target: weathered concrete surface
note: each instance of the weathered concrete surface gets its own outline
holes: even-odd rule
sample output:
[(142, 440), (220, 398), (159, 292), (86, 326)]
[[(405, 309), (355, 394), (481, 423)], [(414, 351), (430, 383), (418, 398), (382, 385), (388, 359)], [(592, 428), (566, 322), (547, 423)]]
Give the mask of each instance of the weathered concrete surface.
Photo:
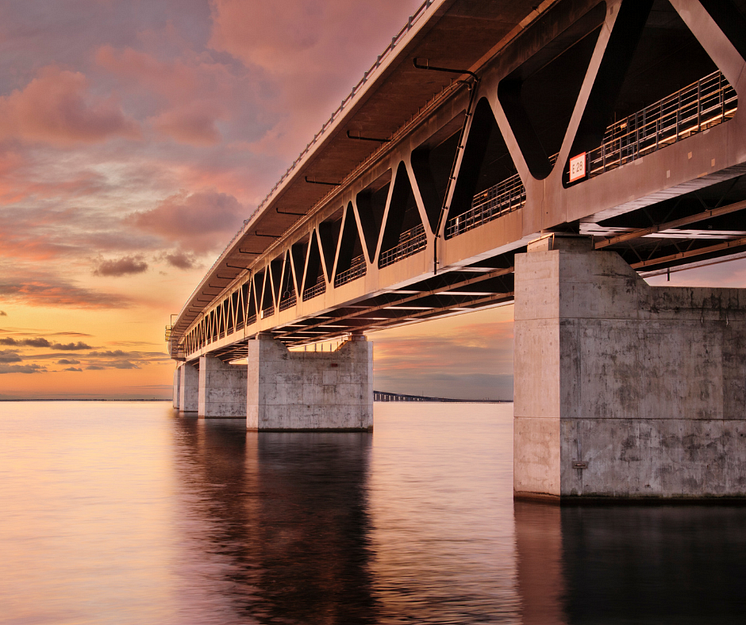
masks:
[(201, 356), (199, 363), (199, 386), (198, 415), (205, 418), (214, 417), (227, 417), (246, 418), (246, 389), (247, 369), (246, 365), (234, 365), (223, 363), (220, 359), (209, 356)]
[(181, 366), (176, 366), (178, 367), (174, 370), (173, 379), (173, 400), (172, 404), (174, 409), (180, 409), (180, 382), (181, 376), (180, 372)]
[(186, 363), (179, 367), (180, 379), (180, 391), (179, 410), (182, 412), (197, 412), (199, 405), (199, 373), (198, 369), (190, 364)]
[(253, 430), (371, 430), (373, 425), (372, 344), (360, 335), (345, 343), (336, 352), (289, 352), (283, 344), (261, 333), (257, 339), (249, 342), (247, 388), (247, 428)]
[(616, 253), (557, 249), (549, 251), (533, 251), (516, 257), (514, 488), (516, 495), (631, 497), (679, 497), (746, 496), (746, 289), (649, 287)]

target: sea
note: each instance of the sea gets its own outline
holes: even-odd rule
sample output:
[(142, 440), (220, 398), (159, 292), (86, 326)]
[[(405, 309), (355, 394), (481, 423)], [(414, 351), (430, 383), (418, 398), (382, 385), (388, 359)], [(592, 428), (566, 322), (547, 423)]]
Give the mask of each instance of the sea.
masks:
[(394, 624), (746, 623), (746, 505), (590, 505), (563, 507), (512, 500), (512, 404), (396, 402), (375, 404), (373, 433), (247, 433), (241, 420), (203, 420), (178, 414), (165, 402), (66, 402), (0, 402), (0, 623), (17, 625)]

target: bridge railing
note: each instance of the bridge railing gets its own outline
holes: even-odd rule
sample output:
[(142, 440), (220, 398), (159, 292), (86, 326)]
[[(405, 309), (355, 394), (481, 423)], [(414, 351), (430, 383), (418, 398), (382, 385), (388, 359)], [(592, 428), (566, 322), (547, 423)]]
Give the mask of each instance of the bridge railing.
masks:
[(671, 95), (609, 126), (605, 132), (602, 145), (587, 154), (587, 178), (596, 176), (728, 120), (733, 117), (737, 109), (737, 93), (719, 70)]
[(303, 301), (307, 301), (325, 292), (326, 290), (326, 284), (322, 274), (318, 279), (316, 284), (309, 288), (304, 290), (303, 295)]
[(418, 252), (425, 248), (427, 244), (427, 240), (423, 223), (418, 225), (408, 230), (401, 233), (397, 245), (392, 248), (381, 253), (379, 261), (379, 267), (383, 268)]
[(337, 287), (352, 281), (366, 274), (367, 270), (365, 259), (363, 255), (360, 255), (352, 259), (351, 265), (348, 269), (338, 273), (335, 277), (334, 286)]
[(516, 174), (474, 196), (470, 210), (449, 219), (446, 224), (445, 237), (449, 238), (468, 231), (523, 206), (526, 201), (526, 195), (525, 188), (518, 174)]
[(296, 304), (297, 298), (294, 291), (285, 293), (281, 298), (279, 305), (279, 311), (281, 312), (290, 308)]

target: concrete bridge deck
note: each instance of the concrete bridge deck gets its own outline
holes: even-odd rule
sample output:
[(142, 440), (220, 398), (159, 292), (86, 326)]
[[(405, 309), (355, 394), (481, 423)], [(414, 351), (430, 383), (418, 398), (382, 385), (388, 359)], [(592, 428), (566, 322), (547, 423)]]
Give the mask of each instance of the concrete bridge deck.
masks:
[[(167, 330), (171, 356), (204, 374), (208, 363), (249, 357), (249, 371), (259, 366), (258, 345), (297, 346), (516, 301), (517, 493), (587, 494), (577, 418), (604, 418), (594, 431), (612, 427), (607, 415), (654, 418), (674, 419), (678, 434), (655, 434), (683, 451), (686, 436), (705, 436), (691, 430), (691, 375), (711, 379), (700, 391), (709, 398), (697, 418), (734, 426), (744, 418), (734, 399), (743, 395), (744, 294), (723, 291), (651, 292), (638, 276), (746, 255), (746, 120), (737, 100), (746, 87), (744, 2), (721, 0), (547, 0), (537, 6), (525, 1), (439, 0), (423, 3), (226, 248)], [(669, 371), (677, 359), (694, 357), (683, 348), (694, 340), (704, 344), (706, 357), (673, 386), (651, 389), (648, 379), (629, 371)], [(617, 449), (604, 462), (592, 492), (613, 494), (623, 452)], [(625, 320), (624, 356), (612, 356), (601, 339), (588, 343), (586, 332), (621, 333), (608, 319)], [(331, 372), (316, 369), (338, 367), (337, 356), (324, 365), (294, 364), (299, 376), (317, 376), (331, 398)], [(740, 434), (720, 425), (712, 445), (738, 458)], [(658, 477), (627, 487), (638, 494), (679, 492)], [(541, 377), (547, 370), (548, 404), (535, 403), (525, 392)], [(707, 489), (711, 494), (746, 493), (746, 480), (731, 470), (729, 486)], [(333, 384), (355, 384), (360, 401), (372, 404), (370, 380), (341, 378)], [(595, 385), (578, 362), (599, 363), (608, 383)], [(654, 473), (661, 469), (650, 449), (635, 458)], [(563, 306), (569, 295), (587, 304), (586, 310)], [(596, 393), (592, 408), (579, 416), (585, 395)], [(684, 473), (701, 488), (702, 477), (689, 466)], [(641, 394), (657, 398), (650, 404), (626, 401)], [(267, 401), (289, 406), (285, 391)], [(662, 327), (676, 347), (658, 342)], [(656, 353), (640, 349), (640, 341), (658, 346)], [(705, 333), (688, 328), (697, 317)], [(230, 383), (240, 390), (250, 375)], [(536, 318), (526, 303), (545, 313)], [(603, 436), (591, 445), (609, 446)], [(284, 361), (300, 358), (284, 351)]]

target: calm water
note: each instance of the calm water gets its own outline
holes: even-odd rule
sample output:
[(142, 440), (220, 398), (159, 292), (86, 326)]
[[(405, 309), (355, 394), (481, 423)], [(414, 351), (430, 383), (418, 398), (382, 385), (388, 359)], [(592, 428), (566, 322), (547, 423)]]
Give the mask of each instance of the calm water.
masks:
[(66, 624), (437, 623), (746, 623), (746, 507), (555, 507), (512, 502), (512, 405), (376, 404), (374, 434), (246, 433), (237, 421), (203, 421), (175, 416), (165, 403), (0, 403), (0, 624)]

